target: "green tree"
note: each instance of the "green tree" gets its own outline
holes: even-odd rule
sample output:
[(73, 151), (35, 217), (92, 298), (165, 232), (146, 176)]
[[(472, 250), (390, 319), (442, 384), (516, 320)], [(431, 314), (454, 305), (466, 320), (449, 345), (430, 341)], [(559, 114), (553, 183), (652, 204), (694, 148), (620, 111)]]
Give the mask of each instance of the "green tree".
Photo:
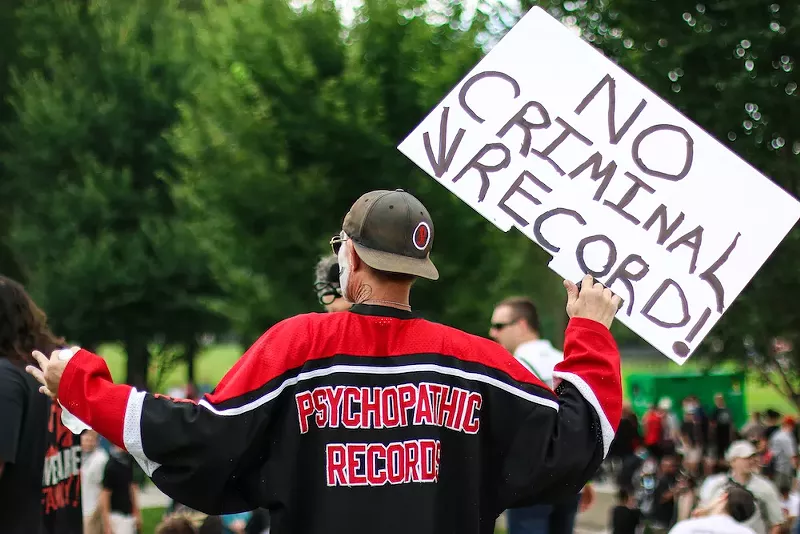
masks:
[(20, 33), (26, 37), (22, 52), (27, 61), (41, 60), (42, 66), (14, 78), (16, 120), (4, 132), (9, 147), (3, 158), (8, 178), (0, 187), (2, 198), (13, 198), (11, 244), (24, 261), (29, 286), (48, 312), (57, 330), (77, 342), (90, 347), (105, 341), (122, 340), (128, 356), (127, 382), (146, 386), (151, 342), (193, 347), (196, 335), (220, 327), (220, 318), (209, 311), (204, 299), (219, 296), (219, 289), (207, 268), (207, 258), (177, 214), (170, 190), (178, 156), (163, 135), (179, 118), (175, 102), (193, 88), (184, 75), (192, 53), (186, 48), (188, 28), (174, 2), (142, 0), (123, 3), (100, 1), (30, 2), (18, 12)]
[(500, 233), (401, 155), (395, 147), (437, 102), (481, 57), (474, 31), (462, 31), (455, 22), (461, 17), (459, 2), (453, 2), (448, 18), (432, 21), (419, 1), (365, 1), (351, 28), (343, 28), (331, 2), (317, 1), (300, 10), (292, 10), (283, 2), (242, 1), (225, 3), (206, 2), (206, 12), (192, 18), (197, 40), (193, 72), (199, 89), (181, 105), (182, 119), (169, 138), (185, 160), (179, 193), (185, 213), (213, 260), (213, 269), (229, 297), (214, 303), (251, 340), (276, 321), (295, 313), (318, 309), (311, 287), (313, 267), (352, 202), (369, 189), (402, 187), (421, 197), (434, 215), (437, 236), (433, 254), (443, 276), (436, 284), (421, 280), (413, 293), (413, 306), (427, 317), (485, 334), (493, 304), (509, 293), (533, 293), (540, 298), (553, 332), (563, 325), (563, 296), (548, 289), (561, 286), (547, 268), (541, 250), (529, 243), (523, 250), (519, 235)]

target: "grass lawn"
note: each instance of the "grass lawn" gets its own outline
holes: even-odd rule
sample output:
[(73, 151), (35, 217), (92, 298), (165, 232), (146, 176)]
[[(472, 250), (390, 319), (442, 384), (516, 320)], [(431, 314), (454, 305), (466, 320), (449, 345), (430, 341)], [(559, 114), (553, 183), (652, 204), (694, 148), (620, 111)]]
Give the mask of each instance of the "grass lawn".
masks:
[[(212, 346), (202, 351), (198, 356), (196, 362), (196, 379), (198, 384), (216, 385), (222, 377), (233, 365), (243, 352), (241, 346), (221, 344)], [(748, 411), (765, 409), (771, 407), (783, 413), (797, 413), (796, 409), (770, 387), (762, 385), (755, 379), (748, 379), (746, 386), (746, 402)], [(623, 380), (628, 374), (649, 373), (688, 373), (696, 371), (696, 367), (690, 362), (680, 366), (664, 357), (651, 362), (633, 361), (622, 360)], [(118, 345), (104, 345), (98, 352), (105, 357), (115, 381), (121, 381), (124, 376), (124, 353)], [(167, 375), (162, 390), (185, 383), (186, 364), (179, 364)]]
[(141, 510), (142, 516), (142, 525), (141, 534), (152, 534), (155, 532), (155, 528), (161, 521), (164, 512), (164, 508), (145, 508)]

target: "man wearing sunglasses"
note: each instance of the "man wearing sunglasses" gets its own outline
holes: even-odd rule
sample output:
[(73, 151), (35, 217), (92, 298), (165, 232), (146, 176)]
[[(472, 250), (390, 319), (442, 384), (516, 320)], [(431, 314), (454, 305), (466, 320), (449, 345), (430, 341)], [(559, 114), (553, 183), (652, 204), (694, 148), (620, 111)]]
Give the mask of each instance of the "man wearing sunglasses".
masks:
[(510, 297), (500, 302), (493, 311), (489, 335), (493, 339), (499, 343), (537, 376), (541, 380), (552, 388), (553, 382), (553, 370), (558, 363), (563, 360), (563, 353), (555, 348), (549, 341), (541, 338), (538, 313), (534, 304), (530, 299), (523, 297)]
[[(554, 371), (557, 364), (563, 360), (563, 353), (555, 348), (550, 341), (541, 338), (539, 316), (535, 304), (527, 297), (516, 296), (507, 298), (497, 304), (492, 314), (489, 336), (497, 342), (549, 387), (553, 387)], [(588, 484), (580, 493), (569, 497), (563, 502), (552, 504), (537, 504), (533, 506), (508, 509), (506, 516), (508, 534), (572, 534), (578, 511), (588, 509), (594, 499), (594, 489)]]
[(495, 342), (414, 316), (408, 295), (417, 278), (435, 280), (440, 276), (430, 257), (435, 228), (426, 208), (407, 191), (372, 191), (359, 198), (344, 218), (342, 231), (330, 241), (338, 258), (342, 295), (354, 304), (348, 312), (298, 315), (273, 326), (247, 351), (212, 393), (196, 403), (174, 400), (114, 384), (103, 359), (82, 349), (35, 355), (42, 369), (28, 369), (43, 385), (42, 392), (57, 397), (69, 412), (130, 452), (162, 491), (188, 506), (210, 514), (228, 514), (260, 507), (270, 509), (274, 534), (296, 533), (491, 534), (496, 519), (505, 508), (541, 502), (553, 502), (576, 494), (597, 469), (607, 453), (620, 418), (622, 399), (618, 349), (609, 331), (620, 300), (587, 276), (580, 291), (573, 282), (565, 282), (570, 322), (565, 334), (565, 357), (554, 373), (556, 391), (551, 390)]
[(339, 276), (339, 267), (336, 255), (328, 255), (320, 260), (316, 266), (315, 275), (315, 282), (314, 289), (320, 303), (328, 313), (339, 312), (349, 310), (352, 304), (343, 298), (340, 287)]

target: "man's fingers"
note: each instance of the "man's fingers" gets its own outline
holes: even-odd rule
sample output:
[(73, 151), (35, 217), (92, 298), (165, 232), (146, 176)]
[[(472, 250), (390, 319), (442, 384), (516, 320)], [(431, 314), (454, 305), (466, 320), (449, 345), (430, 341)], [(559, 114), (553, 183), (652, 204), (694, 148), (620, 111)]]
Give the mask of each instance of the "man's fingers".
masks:
[(48, 357), (38, 350), (33, 350), (32, 355), (37, 362), (40, 368), (43, 369), (46, 367), (49, 361)]
[(575, 302), (578, 298), (579, 291), (577, 285), (570, 280), (564, 280), (564, 286), (567, 292), (567, 306), (569, 306)]
[(27, 365), (25, 369), (28, 373), (34, 377), (37, 381), (43, 385), (47, 385), (45, 380), (43, 371), (36, 367), (31, 365)]
[(42, 386), (39, 388), (39, 392), (46, 395), (51, 398), (55, 400), (55, 396), (46, 386)]
[(622, 305), (622, 299), (616, 294), (612, 296), (611, 300), (612, 304), (614, 304), (616, 310), (619, 310)]
[(583, 278), (581, 282), (581, 293), (589, 288), (592, 288), (594, 283), (594, 279), (592, 275), (588, 274), (586, 274)]

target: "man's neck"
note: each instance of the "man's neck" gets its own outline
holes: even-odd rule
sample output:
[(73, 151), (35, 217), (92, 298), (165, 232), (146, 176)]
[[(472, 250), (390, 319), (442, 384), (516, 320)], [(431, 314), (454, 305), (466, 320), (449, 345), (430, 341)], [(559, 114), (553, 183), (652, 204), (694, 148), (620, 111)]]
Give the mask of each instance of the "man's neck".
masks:
[(361, 303), (395, 308), (405, 310), (410, 310), (410, 286), (406, 285), (392, 284), (384, 284), (379, 286), (376, 284), (371, 287), (377, 288)]
[(731, 478), (736, 482), (744, 486), (748, 484), (752, 478), (752, 473), (748, 473), (741, 475), (733, 472)]
[(535, 333), (529, 333), (522, 336), (514, 348), (511, 352), (514, 353), (522, 345), (526, 343), (534, 341), (537, 341), (541, 338)]

